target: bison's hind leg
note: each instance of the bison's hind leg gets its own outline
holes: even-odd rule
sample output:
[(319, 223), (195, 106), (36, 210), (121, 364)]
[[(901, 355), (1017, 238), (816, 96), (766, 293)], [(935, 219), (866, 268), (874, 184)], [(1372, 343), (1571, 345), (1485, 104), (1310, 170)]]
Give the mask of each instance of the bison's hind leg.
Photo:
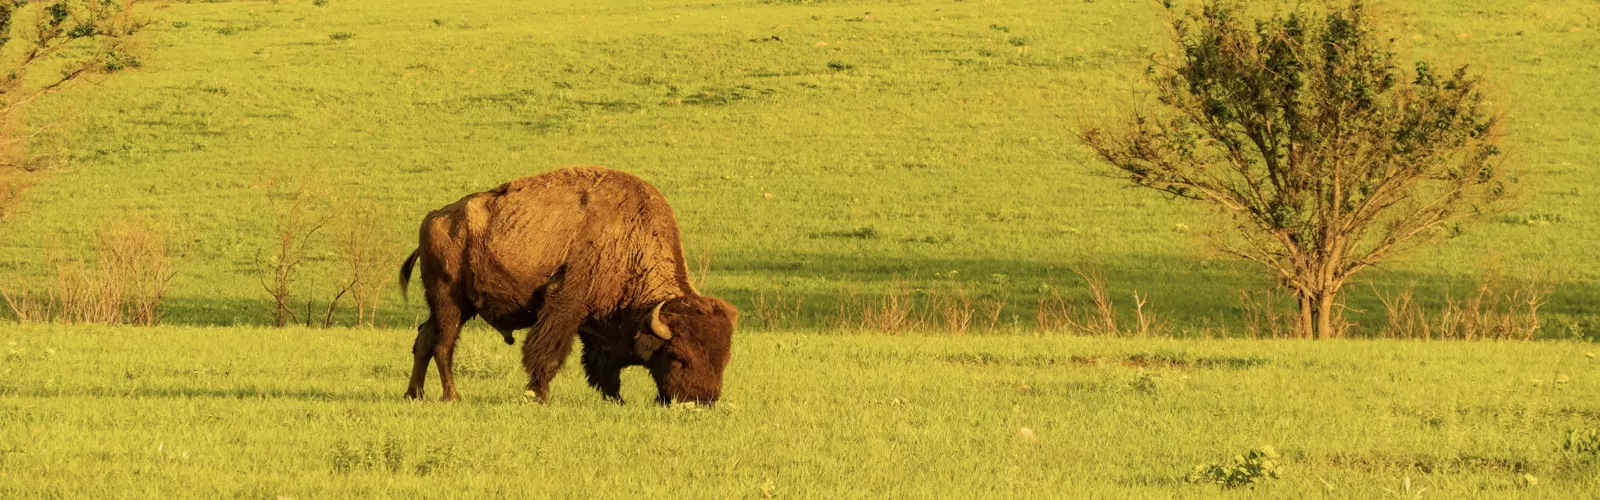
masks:
[(623, 402), (620, 392), (620, 375), (623, 365), (612, 356), (607, 354), (598, 346), (598, 342), (583, 336), (579, 336), (583, 343), (581, 360), (589, 385), (598, 390), (608, 399), (619, 403)]
[(438, 338), (437, 330), (434, 319), (431, 318), (417, 327), (418, 333), (413, 346), (414, 365), (407, 392), (406, 397), (413, 399), (420, 399), (424, 397), (424, 390), (429, 364), (433, 357)]

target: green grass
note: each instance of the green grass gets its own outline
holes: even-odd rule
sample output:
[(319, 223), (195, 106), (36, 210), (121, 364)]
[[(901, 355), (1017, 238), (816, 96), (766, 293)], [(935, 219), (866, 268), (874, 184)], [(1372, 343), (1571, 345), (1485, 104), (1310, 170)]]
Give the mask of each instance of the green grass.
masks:
[[(1012, 301), (1002, 324), (1026, 331), (1042, 284), (1052, 279), (1082, 299), (1068, 267), (1104, 269), (1123, 314), (1135, 289), (1179, 336), (1239, 335), (1238, 289), (1267, 286), (1255, 268), (1208, 253), (1194, 234), (1212, 224), (1204, 208), (1122, 187), (1072, 139), (1078, 124), (1126, 110), (1146, 52), (1166, 50), (1157, 1), (674, 1), (514, 2), (318, 0), (174, 3), (146, 39), (145, 68), (53, 96), (33, 109), (34, 124), (67, 120), (35, 141), (35, 153), (64, 152), (67, 164), (28, 192), (23, 213), (0, 226), (0, 286), (37, 292), (49, 286), (42, 249), (85, 255), (101, 222), (139, 213), (172, 224), (181, 253), (162, 328), (0, 325), (0, 497), (257, 497), (478, 496), (901, 497), (984, 496), (1216, 497), (1219, 487), (1184, 483), (1190, 471), (1269, 444), (1282, 453), (1282, 478), (1235, 494), (1292, 497), (1472, 496), (1595, 497), (1600, 488), (1600, 456), (1563, 450), (1568, 432), (1600, 430), (1600, 350), (1587, 343), (1303, 342), (1031, 336), (887, 336), (827, 330), (844, 290), (870, 297), (901, 286), (920, 298), (957, 289)], [(378, 329), (269, 329), (271, 306), (251, 270), (255, 254), (271, 242), (274, 210), (299, 187), (325, 195), (332, 207), (376, 206), (398, 262), (409, 252), (421, 216), (468, 193), (567, 163), (599, 163), (643, 175), (673, 200), (690, 255), (715, 263), (702, 289), (727, 297), (746, 312), (723, 403), (711, 408), (658, 408), (643, 372), (625, 373), (626, 406), (605, 403), (569, 365), (549, 406), (525, 403), (516, 351), (474, 325), (457, 360), (463, 403), (403, 401), (414, 325), (425, 310), (389, 291)], [(1366, 275), (1380, 289), (1416, 282), (1423, 302), (1435, 306), (1489, 272), (1520, 279), (1551, 275), (1559, 288), (1545, 312), (1547, 338), (1595, 334), (1600, 300), (1599, 200), (1600, 104), (1588, 97), (1600, 84), (1600, 14), (1589, 1), (1462, 1), (1393, 5), (1404, 53), (1475, 66), (1489, 75), (1509, 116), (1507, 146), (1520, 167), (1522, 204)], [(299, 288), (322, 302), (339, 263), (323, 240)], [(1366, 284), (1351, 289), (1350, 313), (1373, 336), (1383, 316)], [(800, 316), (775, 328), (756, 319), (756, 303), (799, 301)]]
[[(1151, 309), (1182, 332), (1238, 331), (1237, 289), (1269, 286), (1256, 268), (1208, 253), (1194, 234), (1214, 219), (1201, 207), (1122, 187), (1074, 141), (1080, 122), (1112, 116), (1129, 106), (1144, 54), (1166, 49), (1158, 4), (1146, 1), (888, 2), (478, 2), (334, 0), (330, 2), (210, 2), (173, 4), (148, 36), (145, 68), (53, 97), (34, 110), (36, 124), (67, 116), (71, 126), (38, 142), (38, 151), (65, 151), (69, 167), (28, 192), (26, 212), (0, 229), (0, 282), (42, 290), (41, 249), (54, 245), (80, 253), (100, 221), (139, 211), (175, 226), (184, 251), (168, 305), (169, 324), (258, 325), (270, 322), (269, 302), (250, 271), (256, 251), (270, 244), (273, 198), (308, 185), (344, 206), (361, 199), (378, 206), (400, 261), (423, 214), (471, 192), (568, 163), (600, 163), (639, 174), (659, 186), (676, 206), (691, 256), (710, 256), (714, 271), (704, 288), (748, 309), (761, 296), (803, 297), (800, 326), (826, 325), (842, 289), (873, 295), (900, 281), (913, 290), (968, 289), (1011, 300), (1008, 321), (1027, 328), (1040, 283), (1070, 284), (1068, 267), (1104, 268), (1120, 304), (1135, 290), (1150, 294)], [(1589, 2), (1474, 1), (1396, 4), (1392, 9), (1404, 52), (1481, 68), (1501, 92), (1524, 198), (1521, 206), (1364, 276), (1381, 288), (1416, 281), (1431, 306), (1490, 271), (1522, 278), (1551, 273), (1559, 283), (1546, 317), (1593, 326), (1600, 294), (1595, 225), (1600, 104), (1584, 96), (1599, 85), (1600, 15)], [(1373, 335), (1382, 318), (1369, 286), (1351, 288), (1351, 315)], [(337, 263), (321, 251), (301, 285), (323, 301)], [(390, 292), (382, 324), (413, 324), (418, 311)]]
[(550, 405), (525, 403), (515, 351), (483, 331), (468, 335), (458, 359), (464, 401), (454, 404), (403, 400), (410, 331), (234, 328), (11, 327), (0, 333), (0, 497), (181, 497), (520, 496), (869, 497), (1019, 496), (1212, 497), (1222, 489), (1183, 482), (1195, 465), (1220, 462), (1264, 444), (1282, 452), (1282, 478), (1241, 493), (1274, 497), (1385, 497), (1409, 483), (1430, 497), (1505, 496), (1581, 498), (1600, 492), (1600, 457), (1562, 451), (1567, 432), (1600, 428), (1600, 366), (1589, 343), (1424, 343), (1383, 341), (1287, 342), (1224, 340), (1114, 340), (1073, 337), (902, 337), (794, 332), (740, 334), (723, 401), (710, 409), (656, 407), (647, 375), (637, 369), (625, 373), (623, 406), (607, 403), (583, 384), (575, 359), (555, 382)]

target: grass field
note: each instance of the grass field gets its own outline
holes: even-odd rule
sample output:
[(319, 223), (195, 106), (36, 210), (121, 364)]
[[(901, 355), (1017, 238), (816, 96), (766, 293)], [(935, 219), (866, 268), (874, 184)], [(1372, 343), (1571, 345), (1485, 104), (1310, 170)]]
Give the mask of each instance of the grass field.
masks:
[[(1209, 253), (1196, 235), (1212, 223), (1202, 207), (1123, 187), (1073, 139), (1079, 124), (1129, 107), (1145, 54), (1166, 49), (1158, 1), (533, 1), (351, 0), (259, 2), (210, 1), (170, 5), (145, 39), (144, 68), (39, 100), (30, 119), (53, 126), (32, 147), (67, 160), (25, 193), (20, 214), (0, 224), (0, 287), (41, 294), (51, 283), (45, 249), (86, 258), (101, 224), (136, 215), (171, 225), (179, 253), (163, 327), (14, 324), (0, 311), (0, 497), (656, 497), (1214, 497), (1593, 497), (1600, 494), (1600, 437), (1565, 446), (1569, 431), (1600, 431), (1600, 347), (1570, 339), (1600, 336), (1600, 196), (1600, 100), (1600, 10), (1590, 0), (1391, 2), (1403, 54), (1474, 65), (1500, 90), (1521, 192), (1517, 206), (1369, 273), (1348, 299), (1358, 336), (1382, 336), (1383, 312), (1373, 293), (1414, 283), (1428, 308), (1465, 295), (1485, 275), (1553, 281), (1541, 342), (1259, 341), (1229, 338), (1243, 334), (1238, 292), (1268, 287), (1255, 268)], [(744, 310), (723, 402), (711, 408), (658, 407), (644, 372), (625, 373), (623, 407), (601, 401), (569, 362), (548, 406), (526, 403), (516, 350), (474, 325), (457, 357), (462, 403), (403, 401), (412, 335), (426, 308), (389, 288), (375, 328), (270, 328), (273, 304), (256, 279), (255, 255), (273, 244), (275, 216), (296, 192), (312, 193), (329, 214), (372, 206), (396, 265), (411, 250), (421, 216), (466, 194), (569, 163), (598, 163), (638, 174), (660, 187), (676, 208), (690, 260), (712, 262), (700, 286)], [(996, 333), (887, 335), (836, 322), (841, 301), (904, 293), (920, 301), (958, 291), (1008, 304)], [(1080, 301), (1088, 295), (1069, 268), (1103, 269), (1125, 326), (1131, 321), (1130, 293), (1141, 291), (1170, 336), (1132, 339), (1033, 333), (1035, 303), (1052, 282)], [(1248, 490), (1186, 483), (1195, 466), (1223, 462), (1262, 444), (1281, 451), (1281, 478)], [(341, 270), (324, 231), (296, 290), (320, 309)]]
[[(51, 244), (81, 252), (102, 220), (139, 212), (174, 225), (183, 248), (166, 320), (189, 325), (259, 325), (270, 321), (269, 301), (252, 275), (255, 252), (271, 244), (274, 204), (300, 186), (345, 207), (359, 201), (377, 207), (398, 261), (409, 251), (420, 216), (470, 192), (569, 163), (599, 163), (639, 174), (662, 188), (678, 210), (690, 256), (713, 261), (709, 289), (748, 309), (760, 297), (799, 302), (800, 319), (755, 328), (827, 326), (842, 290), (880, 295), (897, 283), (912, 291), (963, 289), (1010, 301), (1006, 320), (1026, 329), (1040, 285), (1052, 279), (1080, 297), (1068, 267), (1102, 269), (1121, 305), (1134, 290), (1149, 294), (1151, 309), (1182, 332), (1237, 330), (1237, 291), (1270, 285), (1254, 268), (1209, 253), (1193, 233), (1210, 226), (1204, 208), (1125, 188), (1089, 157), (1073, 136), (1080, 123), (1127, 109), (1146, 53), (1168, 50), (1156, 1), (791, 2), (453, 2), (209, 2), (172, 5), (149, 35), (145, 68), (42, 102), (33, 115), (40, 124), (66, 116), (70, 125), (36, 147), (68, 153), (68, 167), (28, 192), (25, 212), (0, 229), (0, 280), (26, 284), (42, 276), (40, 250)], [(1487, 272), (1523, 279), (1551, 274), (1559, 286), (1545, 314), (1593, 326), (1599, 301), (1594, 158), (1600, 156), (1600, 104), (1583, 96), (1600, 85), (1600, 15), (1590, 2), (1463, 1), (1392, 6), (1404, 53), (1475, 66), (1489, 75), (1510, 118), (1507, 146), (1521, 169), (1523, 202), (1513, 209), (1365, 276), (1381, 289), (1415, 281), (1429, 305), (1442, 303), (1447, 287), (1459, 297)], [(1351, 316), (1372, 336), (1382, 319), (1370, 286), (1351, 288)], [(413, 325), (416, 311), (389, 293), (382, 324)], [(321, 252), (308, 276), (336, 274), (332, 253)], [(332, 286), (307, 279), (299, 285), (324, 301)]]
[(1183, 481), (1191, 469), (1266, 444), (1282, 453), (1281, 479), (1242, 492), (1272, 497), (1505, 496), (1581, 499), (1600, 490), (1600, 456), (1563, 452), (1566, 432), (1600, 427), (1600, 368), (1592, 345), (1561, 342), (1475, 343), (1115, 340), (1074, 337), (951, 337), (753, 333), (740, 335), (723, 402), (709, 409), (657, 407), (643, 371), (625, 372), (623, 407), (605, 402), (572, 370), (557, 378), (551, 405), (525, 403), (515, 352), (485, 333), (467, 338), (458, 359), (464, 401), (454, 404), (402, 400), (409, 337), (398, 331), (192, 328), (28, 327), (0, 329), (0, 497), (207, 497), (300, 498), (398, 496), (659, 497), (1210, 497), (1227, 490)]

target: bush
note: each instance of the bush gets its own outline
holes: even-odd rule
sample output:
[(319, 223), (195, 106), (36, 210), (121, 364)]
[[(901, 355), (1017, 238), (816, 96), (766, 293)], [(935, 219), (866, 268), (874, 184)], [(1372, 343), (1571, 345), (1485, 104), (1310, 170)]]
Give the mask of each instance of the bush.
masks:
[(1203, 483), (1220, 485), (1224, 488), (1234, 488), (1260, 484), (1270, 479), (1278, 479), (1281, 468), (1278, 462), (1279, 456), (1271, 446), (1263, 445), (1243, 455), (1237, 455), (1227, 464), (1204, 464), (1196, 466), (1186, 479), (1190, 482), (1198, 484)]

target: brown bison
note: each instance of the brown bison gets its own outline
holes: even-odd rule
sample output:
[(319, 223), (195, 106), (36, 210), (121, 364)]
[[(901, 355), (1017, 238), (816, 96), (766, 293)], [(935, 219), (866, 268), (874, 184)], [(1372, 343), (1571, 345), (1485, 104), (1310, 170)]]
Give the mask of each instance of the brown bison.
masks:
[(419, 248), (404, 262), (399, 276), (404, 291), (414, 264), (419, 263), (431, 316), (419, 326), (413, 350), (414, 362), (407, 397), (422, 398), (430, 357), (438, 366), (444, 401), (459, 399), (452, 374), (452, 356), (462, 325), (476, 315), (501, 332), (509, 345), (514, 330), (531, 327), (523, 342), (523, 366), (529, 377), (527, 389), (540, 402), (549, 400), (549, 383), (567, 358), (574, 336), (582, 340), (581, 360), (590, 385), (620, 403), (620, 370), (637, 364), (648, 368), (657, 386), (659, 404), (681, 401), (711, 403), (719, 398), (738, 312), (722, 299), (700, 295), (690, 283), (674, 214), (659, 190), (635, 176), (597, 166), (576, 166), (509, 182), (489, 191), (472, 194), (426, 216), (421, 227)]

